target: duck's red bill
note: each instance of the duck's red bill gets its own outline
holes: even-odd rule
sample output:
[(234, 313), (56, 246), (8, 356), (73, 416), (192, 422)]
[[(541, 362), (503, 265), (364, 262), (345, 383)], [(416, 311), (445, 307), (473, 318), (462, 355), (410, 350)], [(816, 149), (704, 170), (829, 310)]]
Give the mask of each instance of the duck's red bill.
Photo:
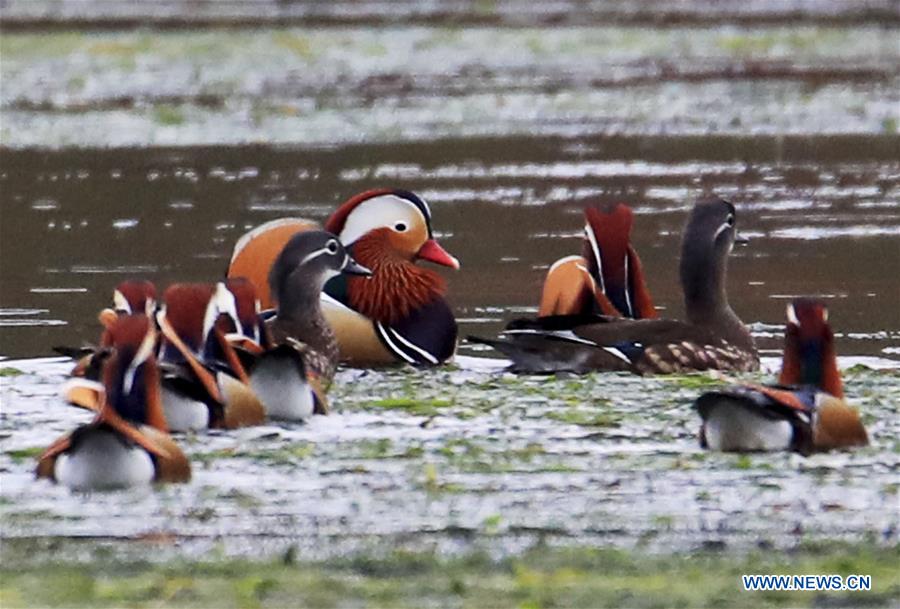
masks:
[(459, 269), (460, 265), (457, 259), (451, 255), (445, 250), (433, 239), (428, 239), (420, 249), (417, 255), (418, 258), (455, 269)]

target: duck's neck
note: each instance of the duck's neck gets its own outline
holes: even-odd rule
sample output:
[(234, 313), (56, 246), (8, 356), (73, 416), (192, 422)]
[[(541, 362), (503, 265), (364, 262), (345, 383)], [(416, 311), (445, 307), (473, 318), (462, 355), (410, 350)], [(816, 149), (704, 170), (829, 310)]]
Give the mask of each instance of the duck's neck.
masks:
[(785, 385), (807, 385), (814, 386), (831, 395), (840, 398), (844, 396), (842, 381), (837, 364), (837, 360), (833, 340), (830, 335), (824, 339), (802, 340), (797, 334), (796, 329), (789, 326), (785, 339), (785, 344), (782, 368), (779, 379), (779, 383)]
[(350, 305), (365, 316), (389, 325), (394, 324), (407, 317), (410, 313), (442, 296), (446, 290), (446, 284), (443, 278), (435, 272), (418, 266), (396, 253), (383, 235), (375, 233), (362, 238), (352, 245), (352, 255), (358, 262), (372, 270), (372, 276), (368, 278), (352, 277), (348, 279), (348, 294)]
[(725, 284), (727, 257), (699, 244), (687, 242), (683, 244), (680, 265), (680, 274), (687, 320), (692, 324), (701, 325), (742, 324), (732, 310), (728, 302)]
[(298, 273), (293, 273), (287, 280), (283, 290), (278, 296), (277, 319), (278, 325), (290, 329), (288, 335), (307, 343), (312, 343), (322, 327), (328, 325), (322, 313), (320, 299), (325, 277), (312, 277)]

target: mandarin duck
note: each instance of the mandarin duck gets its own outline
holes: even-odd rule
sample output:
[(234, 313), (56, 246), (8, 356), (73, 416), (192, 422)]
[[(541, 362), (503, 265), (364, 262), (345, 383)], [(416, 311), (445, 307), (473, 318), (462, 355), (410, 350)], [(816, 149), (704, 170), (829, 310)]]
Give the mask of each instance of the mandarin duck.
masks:
[[(222, 318), (226, 319), (229, 327), (241, 327), (234, 295), (222, 281), (215, 285), (198, 283), (179, 283), (168, 287), (163, 296), (164, 305), (156, 317), (162, 335), (159, 348), (159, 360), (162, 371), (162, 404), (169, 427), (173, 431), (199, 430), (209, 427), (232, 428), (261, 424), (265, 418), (264, 407), (249, 386), (249, 377), (242, 363), (222, 330)], [(210, 359), (215, 344), (216, 359)]]
[(104, 361), (102, 373), (102, 391), (97, 395), (100, 403), (96, 417), (93, 421), (58, 439), (40, 457), (36, 472), (38, 477), (45, 477), (76, 490), (97, 490), (133, 487), (155, 482), (187, 482), (190, 478), (190, 466), (184, 454), (168, 435), (160, 397), (159, 370), (153, 353), (156, 342), (156, 331), (148, 317), (142, 313), (135, 315), (122, 315), (107, 329), (111, 353)]
[(607, 316), (564, 315), (511, 321), (498, 340), (471, 337), (471, 341), (489, 344), (513, 360), (512, 371), (528, 373), (550, 373), (564, 371), (583, 373), (595, 370), (618, 370), (644, 374), (685, 372), (710, 369), (745, 371), (758, 369), (759, 361), (752, 335), (729, 306), (725, 286), (727, 259), (735, 241), (735, 209), (732, 204), (719, 198), (697, 203), (692, 210), (683, 233), (680, 264), (680, 278), (683, 291), (687, 319), (683, 321), (668, 319), (624, 319)]
[(327, 414), (325, 393), (335, 373), (339, 358), (339, 351), (334, 332), (323, 315), (320, 296), (325, 282), (338, 275), (370, 276), (372, 271), (356, 263), (334, 234), (323, 231), (306, 231), (292, 236), (272, 265), (268, 280), (269, 286), (277, 301), (276, 313), (266, 321), (266, 347), (250, 368), (250, 385), (263, 403), (269, 417), (281, 419), (304, 420), (314, 413)]
[[(346, 201), (326, 220), (325, 229), (337, 235), (353, 257), (372, 271), (371, 278), (337, 277), (328, 283), (322, 296), (324, 316), (335, 331), (343, 362), (358, 366), (372, 366), (402, 363), (417, 365), (437, 365), (451, 358), (456, 349), (457, 327), (453, 314), (444, 298), (447, 284), (439, 274), (415, 264), (418, 259), (457, 269), (460, 263), (438, 244), (433, 235), (430, 210), (426, 202), (414, 193), (402, 190), (381, 189), (363, 192)], [(275, 258), (292, 235), (312, 228), (315, 224), (303, 219), (280, 219), (258, 227), (237, 241), (227, 276), (246, 276), (255, 284), (265, 308), (275, 304), (266, 284), (268, 273)]]
[(130, 279), (120, 282), (115, 288), (113, 294), (113, 308), (105, 308), (98, 314), (98, 320), (103, 328), (98, 345), (89, 345), (81, 348), (53, 347), (54, 351), (77, 360), (70, 374), (72, 380), (63, 385), (62, 396), (72, 405), (94, 409), (97, 405), (96, 398), (104, 359), (110, 354), (108, 330), (120, 315), (145, 314), (152, 318), (157, 306), (157, 293), (155, 285), (147, 280)]
[(837, 363), (833, 334), (827, 320), (827, 309), (821, 300), (811, 298), (797, 298), (788, 306), (783, 361), (778, 385), (742, 384), (703, 394), (694, 403), (701, 417), (700, 443), (703, 448), (722, 451), (771, 451), (792, 450), (804, 454), (838, 448), (868, 445), (868, 436), (857, 411), (844, 401), (843, 387)]
[(634, 214), (627, 205), (621, 204), (585, 207), (583, 254), (564, 257), (551, 265), (543, 286), (538, 316), (543, 317), (558, 315), (586, 315), (599, 314), (637, 319), (656, 318), (657, 314), (645, 283), (640, 260), (630, 241)]

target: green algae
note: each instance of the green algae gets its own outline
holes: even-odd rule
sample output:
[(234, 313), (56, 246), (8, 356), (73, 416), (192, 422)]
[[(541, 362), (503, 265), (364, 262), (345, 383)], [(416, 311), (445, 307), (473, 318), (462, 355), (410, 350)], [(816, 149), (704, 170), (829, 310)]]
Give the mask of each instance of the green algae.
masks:
[[(268, 561), (212, 559), (152, 565), (144, 562), (117, 562), (55, 563), (18, 568), (13, 560), (3, 561), (0, 604), (7, 608), (34, 606), (57, 607), (205, 607), (354, 606), (389, 607), (453, 606), (464, 607), (736, 607), (887, 606), (900, 601), (900, 573), (894, 568), (900, 558), (900, 549), (846, 544), (830, 544), (802, 547), (784, 557), (760, 550), (736, 557), (713, 551), (698, 551), (676, 556), (661, 556), (635, 551), (583, 547), (559, 548), (538, 544), (518, 555), (497, 560), (480, 551), (447, 557), (431, 551), (397, 551), (374, 555), (363, 553), (334, 560), (310, 562), (290, 558)], [(740, 578), (741, 574), (870, 574), (874, 588), (867, 592), (744, 592)], [(488, 517), (485, 528), (501, 526), (501, 517)], [(26, 547), (17, 542), (15, 548), (5, 552), (10, 559)]]

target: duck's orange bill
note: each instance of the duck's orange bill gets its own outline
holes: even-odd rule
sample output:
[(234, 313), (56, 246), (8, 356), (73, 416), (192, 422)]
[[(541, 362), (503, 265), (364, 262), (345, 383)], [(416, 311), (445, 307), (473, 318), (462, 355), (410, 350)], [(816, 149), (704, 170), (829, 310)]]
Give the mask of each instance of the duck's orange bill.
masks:
[(180, 338), (164, 315), (161, 314), (156, 317), (161, 331), (165, 338), (173, 344), (176, 348), (185, 358), (192, 371), (213, 399), (222, 404), (223, 399), (215, 379), (211, 372), (204, 367), (198, 360), (191, 350)]
[(460, 269), (459, 261), (449, 253), (433, 239), (428, 239), (417, 254), (417, 258), (429, 261), (437, 264), (455, 269)]

